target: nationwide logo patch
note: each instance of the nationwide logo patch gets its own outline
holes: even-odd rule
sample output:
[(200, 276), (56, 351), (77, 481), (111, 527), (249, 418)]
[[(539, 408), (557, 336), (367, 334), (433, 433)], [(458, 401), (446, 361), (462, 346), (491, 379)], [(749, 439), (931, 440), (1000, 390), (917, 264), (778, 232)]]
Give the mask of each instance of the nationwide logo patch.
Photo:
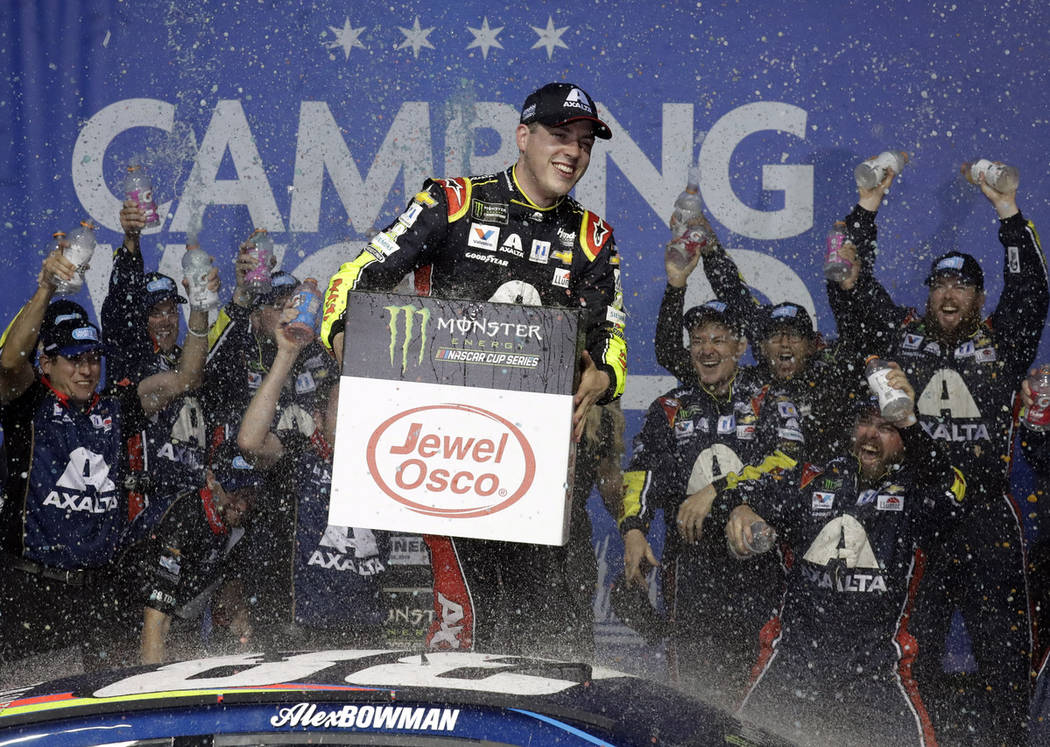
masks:
[(546, 241), (533, 240), (529, 256), (530, 261), (538, 263), (547, 264), (549, 260), (551, 243)]
[(469, 234), (468, 244), (470, 247), (493, 252), (497, 250), (500, 230), (495, 227), (476, 223), (472, 223)]
[(421, 213), (423, 208), (419, 202), (413, 201), (403, 213), (399, 216), (398, 221), (407, 228), (411, 227)]

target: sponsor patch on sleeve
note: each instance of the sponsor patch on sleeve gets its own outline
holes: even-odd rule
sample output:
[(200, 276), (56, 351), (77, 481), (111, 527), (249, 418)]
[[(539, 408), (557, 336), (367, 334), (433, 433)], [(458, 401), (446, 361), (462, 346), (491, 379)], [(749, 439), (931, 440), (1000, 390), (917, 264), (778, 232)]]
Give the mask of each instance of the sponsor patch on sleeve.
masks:
[(411, 227), (421, 213), (423, 208), (422, 204), (418, 200), (418, 195), (417, 199), (413, 201), (403, 213), (399, 216), (398, 221), (407, 228)]
[(397, 243), (384, 232), (381, 232), (373, 237), (369, 245), (376, 249), (385, 257), (397, 252), (400, 248)]
[(617, 327), (621, 328), (625, 327), (626, 319), (626, 315), (624, 312), (609, 306), (607, 308), (606, 319)]

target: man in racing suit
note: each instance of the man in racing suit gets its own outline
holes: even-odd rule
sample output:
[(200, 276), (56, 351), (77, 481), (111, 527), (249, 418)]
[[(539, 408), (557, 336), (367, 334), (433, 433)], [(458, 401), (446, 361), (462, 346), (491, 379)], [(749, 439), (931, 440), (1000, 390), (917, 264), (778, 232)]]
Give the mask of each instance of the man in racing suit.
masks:
[[(428, 179), (399, 218), (373, 239), (356, 259), (343, 265), (330, 281), (325, 301), (321, 338), (340, 358), (343, 350), (343, 315), (349, 290), (391, 290), (408, 272), (417, 271), (417, 289), (434, 296), (580, 308), (586, 347), (580, 383), (574, 398), (574, 436), (579, 439), (590, 406), (620, 397), (625, 382), (626, 351), (618, 259), (610, 225), (567, 195), (587, 169), (594, 140), (612, 137), (589, 95), (573, 84), (553, 83), (529, 94), (515, 135), (520, 154), (514, 166), (490, 176)], [(457, 648), (498, 647), (573, 654), (575, 640), (592, 634), (568, 598), (581, 596), (561, 589), (577, 575), (565, 567), (565, 548), (430, 537), (437, 617), (430, 645)], [(573, 522), (588, 520), (582, 506), (574, 507)]]
[[(916, 677), (923, 687), (937, 732), (962, 727), (965, 740), (1021, 742), (1027, 706), (1031, 647), (1021, 514), (1007, 488), (1015, 419), (1015, 394), (1035, 355), (1050, 301), (1045, 260), (1033, 225), (1024, 218), (1016, 206), (1016, 192), (999, 193), (983, 182), (980, 187), (1000, 218), (999, 238), (1004, 248), (1003, 289), (995, 312), (983, 320), (984, 273), (973, 256), (952, 251), (935, 259), (925, 283), (930, 286), (925, 315), (894, 304), (872, 273), (876, 237), (875, 214), (894, 176), (891, 169), (881, 185), (860, 192), (860, 200), (846, 220), (846, 228), (862, 260), (840, 285), (829, 284), (829, 297), (842, 339), (854, 338), (852, 350), (898, 361), (917, 391), (917, 415), (922, 429), (935, 440), (945, 442), (954, 463), (966, 471), (970, 497), (953, 532), (930, 550), (928, 582), (918, 602), (913, 627), (920, 630), (927, 647), (916, 663)], [(963, 689), (963, 697), (951, 695), (941, 665), (946, 635), (954, 608), (961, 611), (979, 669), (977, 682)]]
[(619, 522), (625, 545), (625, 572), (628, 583), (644, 586), (643, 564), (658, 565), (646, 537), (655, 510), (662, 509), (669, 528), (662, 560), (665, 605), (671, 620), (670, 673), (687, 691), (728, 708), (737, 705), (757, 656), (760, 631), (777, 605), (780, 576), (776, 554), (767, 555), (760, 564), (741, 564), (729, 556), (721, 534), (699, 534), (706, 509), (698, 494), (714, 481), (732, 475), (754, 476), (756, 470), (791, 467), (803, 445), (795, 405), (780, 393), (755, 381), (749, 371), (736, 365), (746, 343), (724, 304), (714, 301), (692, 309), (685, 315), (698, 383), (677, 387), (651, 404), (642, 430), (635, 440), (631, 463), (625, 475), (624, 509)]
[[(805, 464), (775, 480), (767, 476), (729, 488), (720, 484), (710, 519), (712, 532), (731, 508), (726, 534), (733, 552), (753, 558), (754, 525), (766, 521), (794, 553), (773, 646), (764, 646), (755, 681), (741, 708), (748, 720), (774, 724), (799, 744), (874, 745), (934, 744), (933, 730), (911, 670), (918, 648), (908, 622), (924, 566), (923, 548), (951, 525), (967, 494), (963, 475), (953, 467), (943, 445), (923, 432), (913, 412), (893, 423), (881, 417), (875, 398), (864, 398), (853, 428), (853, 449), (823, 465)], [(898, 366), (889, 375), (891, 385), (906, 392), (914, 403), (914, 393)]]

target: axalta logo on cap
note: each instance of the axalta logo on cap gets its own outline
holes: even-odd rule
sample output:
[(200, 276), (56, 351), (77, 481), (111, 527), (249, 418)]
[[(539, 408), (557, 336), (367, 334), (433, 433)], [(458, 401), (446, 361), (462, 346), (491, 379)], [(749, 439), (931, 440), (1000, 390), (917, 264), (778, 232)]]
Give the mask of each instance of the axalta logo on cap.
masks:
[(411, 510), (426, 515), (449, 518), (472, 518), (490, 515), (507, 508), (522, 498), (532, 485), (536, 470), (535, 454), (523, 432), (500, 415), (472, 405), (449, 403), (417, 407), (395, 415), (379, 425), (367, 442), (367, 462), (371, 477), (385, 494)]

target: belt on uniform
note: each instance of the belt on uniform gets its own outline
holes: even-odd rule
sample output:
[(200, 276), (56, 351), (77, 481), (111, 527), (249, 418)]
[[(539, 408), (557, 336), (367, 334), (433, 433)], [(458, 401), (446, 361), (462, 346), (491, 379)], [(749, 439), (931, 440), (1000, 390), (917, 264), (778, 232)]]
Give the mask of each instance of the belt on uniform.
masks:
[(5, 562), (9, 567), (26, 573), (61, 582), (74, 587), (89, 587), (93, 585), (99, 576), (98, 572), (92, 569), (67, 570), (48, 567), (24, 558), (8, 557)]

